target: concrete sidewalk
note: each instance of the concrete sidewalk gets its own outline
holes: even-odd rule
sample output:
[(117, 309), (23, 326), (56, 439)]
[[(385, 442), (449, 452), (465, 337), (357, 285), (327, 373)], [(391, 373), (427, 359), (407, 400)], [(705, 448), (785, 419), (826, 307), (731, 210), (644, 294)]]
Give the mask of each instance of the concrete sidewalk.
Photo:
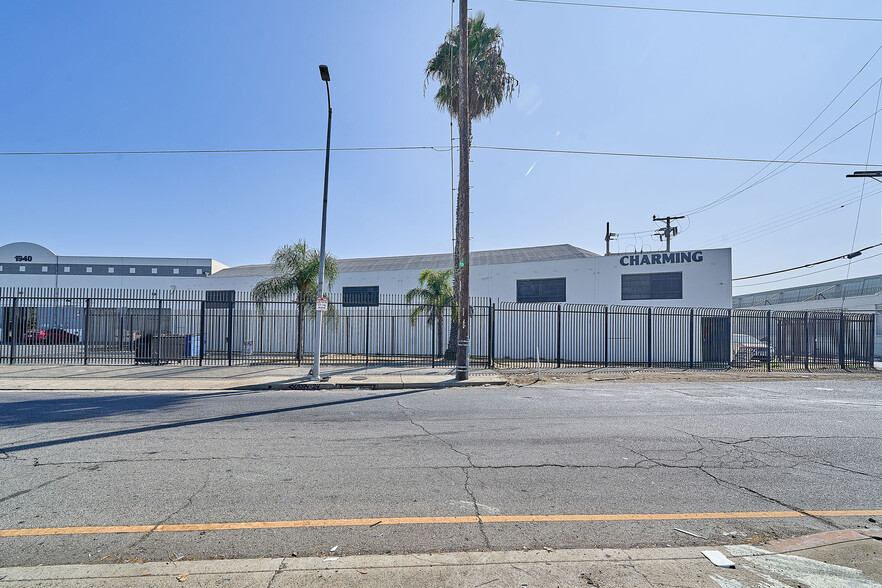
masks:
[(226, 367), (164, 366), (22, 366), (0, 366), (0, 390), (126, 390), (161, 391), (250, 389), (338, 389), (345, 388), (380, 389), (431, 388), (469, 386), (504, 385), (507, 381), (494, 371), (485, 369), (472, 370), (468, 381), (456, 381), (453, 368), (410, 367), (378, 367), (328, 366), (323, 368), (322, 375), (329, 378), (320, 382), (312, 381), (310, 374), (311, 365), (298, 366), (273, 366), (263, 365)]
[[(865, 529), (826, 533), (760, 545), (737, 545), (714, 547), (555, 550), (394, 555), (345, 555), (345, 545), (324, 557), (290, 557), (240, 560), (178, 561), (148, 563), (75, 565), (0, 568), (0, 586), (114, 587), (213, 586), (274, 588), (299, 586), (398, 586), (543, 587), (549, 586), (642, 588), (649, 587), (769, 588), (794, 586), (872, 588), (882, 588), (882, 533)], [(735, 564), (734, 568), (715, 567), (701, 552), (708, 549), (720, 551)]]

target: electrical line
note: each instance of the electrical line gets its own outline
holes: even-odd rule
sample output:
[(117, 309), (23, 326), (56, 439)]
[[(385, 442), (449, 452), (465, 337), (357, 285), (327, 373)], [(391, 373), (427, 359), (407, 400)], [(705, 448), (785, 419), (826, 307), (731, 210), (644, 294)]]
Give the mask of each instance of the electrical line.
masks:
[(882, 242), (866, 247), (851, 253), (845, 254), (824, 260), (807, 264), (800, 266), (749, 276), (734, 278), (731, 280), (735, 281), (751, 279), (761, 277), (783, 273), (800, 269), (809, 268), (818, 265), (841, 259), (852, 258), (863, 252), (876, 247), (882, 246)]
[[(864, 191), (866, 184), (866, 178), (864, 178), (861, 185), (861, 190), (859, 204), (855, 222), (852, 244), (852, 250), (856, 241), (864, 196)], [(872, 127), (869, 140), (866, 161), (869, 162), (873, 141), (876, 123), (876, 116), (874, 114)], [(879, 79), (879, 90), (877, 94), (876, 107), (877, 114), (880, 100), (880, 96), (882, 96), (882, 78)], [(851, 258), (849, 258), (848, 268), (846, 274), (846, 280), (849, 276), (851, 267)], [(865, 171), (869, 168), (865, 163)]]
[[(812, 272), (808, 272), (795, 276), (773, 280), (748, 284), (734, 284), (733, 287), (738, 288), (745, 288), (768, 284), (790, 281), (802, 278), (807, 276), (834, 270), (845, 267), (849, 264), (842, 264), (818, 270)], [(882, 256), (882, 253), (879, 253), (852, 261), (855, 263), (865, 261)], [(746, 295), (755, 294), (753, 293), (743, 294)]]
[[(707, 204), (698, 207), (682, 214), (687, 216), (700, 213), (720, 205), (732, 199), (750, 189), (784, 172), (797, 163), (805, 162), (807, 158), (821, 151), (845, 136), (867, 121), (875, 117), (878, 110), (862, 120), (835, 138), (810, 153), (800, 160), (792, 161), (788, 160), (782, 161), (770, 160), (762, 169), (729, 193)], [(793, 155), (796, 156), (822, 136), (852, 108), (876, 84), (874, 83), (844, 112), (813, 139)], [(742, 187), (772, 163), (780, 163), (777, 167), (761, 178), (746, 187)]]
[(785, 14), (739, 12), (686, 9), (607, 4), (573, 2), (557, 0), (511, 0), (516, 2), (599, 8), (648, 11), (713, 15), (792, 19), (820, 20), (869, 22), (882, 22), (882, 18), (844, 17)]
[[(823, 165), (853, 167), (866, 165), (862, 163), (827, 162), (802, 160), (793, 161), (787, 160), (703, 156), (664, 154), (656, 154), (573, 150), (488, 146), (472, 146), (472, 149), (541, 153), (568, 154), (602, 156), (608, 156), (688, 160), (713, 161), (745, 162), (750, 163), (771, 163), (817, 165)], [(871, 164), (875, 166), (882, 166), (882, 164)], [(856, 128), (855, 126), (846, 133)], [(843, 134), (834, 141), (845, 135)]]
[[(835, 194), (833, 198), (819, 200), (797, 209), (791, 213), (786, 213), (771, 217), (763, 222), (752, 225), (746, 226), (737, 231), (726, 233), (726, 239), (717, 239), (703, 243), (702, 247), (711, 247), (721, 244), (735, 245), (743, 243), (774, 233), (789, 227), (841, 209), (857, 202), (859, 198), (858, 188), (851, 188)], [(874, 196), (882, 193), (882, 186), (877, 189), (869, 192), (867, 196)]]
[[(642, 158), (729, 162), (797, 164), (825, 166), (856, 167), (864, 166), (864, 163), (799, 160), (787, 160), (669, 154), (575, 150), (473, 145), (472, 149), (518, 152)], [(291, 153), (324, 152), (325, 148), (275, 148), (273, 149), (197, 149), (175, 150), (118, 150), (84, 151), (40, 151), (0, 152), (0, 156), (78, 156), (101, 155), (165, 155), (188, 154), (209, 154), (278, 153)], [(367, 147), (332, 147), (330, 151), (345, 152), (382, 151), (408, 151), (429, 150), (448, 153), (450, 147), (442, 146), (369, 146)], [(869, 165), (882, 167), (882, 163)]]

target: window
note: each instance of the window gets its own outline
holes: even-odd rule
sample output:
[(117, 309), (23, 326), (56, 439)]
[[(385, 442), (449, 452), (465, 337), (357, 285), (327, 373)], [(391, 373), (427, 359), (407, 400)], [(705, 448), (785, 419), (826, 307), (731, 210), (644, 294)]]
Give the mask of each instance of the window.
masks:
[(86, 267), (86, 273), (92, 273), (92, 267)]
[(343, 287), (343, 307), (379, 306), (379, 286), (362, 286), (360, 287)]
[(158, 272), (157, 268), (151, 268), (151, 273), (153, 274), (157, 274)]
[(41, 270), (43, 273), (47, 273), (48, 271), (48, 266), (42, 266)]
[(65, 266), (63, 270), (65, 274), (66, 273), (70, 273), (70, 268), (69, 266)]
[(517, 280), (517, 302), (522, 303), (547, 302), (566, 302), (566, 278), (549, 278), (547, 279), (537, 279)]
[(109, 274), (113, 274), (115, 272), (115, 268), (113, 267), (108, 267), (108, 272)]
[(621, 276), (622, 290), (622, 300), (682, 299), (682, 272), (666, 272), (662, 273), (638, 274), (626, 274)]
[(23, 265), (19, 267), (19, 271), (21, 272), (25, 272), (26, 270), (26, 266), (23, 266)]
[(136, 272), (136, 268), (132, 267), (128, 269), (130, 274), (135, 274)]
[(174, 268), (173, 270), (173, 274), (178, 275), (179, 273), (179, 268)]
[(235, 291), (231, 290), (210, 290), (205, 292), (205, 309), (228, 309), (235, 301)]
[(202, 273), (202, 269), (200, 268), (195, 269), (196, 275), (201, 275)]

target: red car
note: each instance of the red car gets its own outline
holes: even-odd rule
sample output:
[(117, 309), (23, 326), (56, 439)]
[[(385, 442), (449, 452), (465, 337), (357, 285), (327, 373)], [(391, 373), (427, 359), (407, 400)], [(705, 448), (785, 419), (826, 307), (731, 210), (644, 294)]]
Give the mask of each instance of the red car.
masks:
[(51, 328), (47, 329), (29, 331), (25, 333), (23, 339), (24, 343), (33, 344), (48, 344), (71, 343), (77, 343), (79, 339), (78, 335), (59, 328)]

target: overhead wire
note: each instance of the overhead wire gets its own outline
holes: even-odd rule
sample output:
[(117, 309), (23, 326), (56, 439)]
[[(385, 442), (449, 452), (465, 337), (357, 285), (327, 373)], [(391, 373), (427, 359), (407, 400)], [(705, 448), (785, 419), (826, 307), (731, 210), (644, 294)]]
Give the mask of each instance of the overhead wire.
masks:
[(882, 242), (881, 242), (849, 253), (823, 260), (799, 266), (749, 276), (745, 276), (731, 279), (735, 281), (747, 280), (755, 278), (769, 276), (812, 267), (841, 259), (853, 258), (865, 251), (881, 246), (882, 246)]
[[(881, 44), (858, 70), (796, 137), (773, 158), (780, 159), (821, 117), (829, 109), (875, 58), (882, 49)], [(767, 163), (746, 180), (719, 198), (709, 203), (682, 213), (689, 219), (691, 214), (697, 214), (715, 207), (733, 198), (778, 174), (769, 174), (751, 185), (745, 186), (769, 167), (772, 163)], [(801, 152), (821, 136), (834, 124), (844, 116), (872, 87), (871, 86), (856, 100), (832, 123), (801, 149), (797, 153)], [(781, 170), (780, 164), (775, 171)]]
[[(518, 152), (598, 156), (684, 160), (757, 163), (775, 163), (846, 167), (860, 167), (866, 163), (802, 160), (777, 160), (754, 158), (648, 153), (600, 151), (473, 145), (472, 149)], [(326, 148), (244, 148), (240, 149), (118, 150), (65, 151), (10, 151), (0, 152), (0, 156), (84, 156), (117, 155), (159, 155), (204, 154), (286, 153), (324, 152)], [(448, 153), (450, 147), (425, 145), (423, 146), (382, 146), (332, 147), (330, 151), (343, 152), (388, 151), (410, 151), (429, 150)]]
[[(861, 185), (860, 201), (859, 200), (852, 242), (852, 250), (856, 242), (863, 202), (865, 189), (867, 178), (863, 178)], [(867, 171), (872, 148), (873, 141), (876, 123), (876, 117), (874, 112), (873, 123), (870, 134), (865, 167)], [(882, 78), (879, 79), (879, 89), (877, 93), (876, 108), (877, 113), (880, 100), (880, 96), (882, 96)], [(850, 275), (852, 258), (850, 257), (846, 274), (846, 280)], [(844, 306), (844, 298), (843, 303)]]
[[(739, 230), (727, 232), (725, 238), (708, 241), (702, 244), (703, 247), (710, 247), (719, 244), (729, 244), (734, 245), (744, 243), (829, 213), (834, 212), (851, 205), (858, 201), (858, 188), (851, 188), (837, 193), (833, 197), (820, 199), (789, 212), (770, 217), (766, 221), (743, 227)], [(868, 194), (874, 196), (882, 193), (882, 186)]]
[(511, 0), (517, 2), (539, 4), (614, 9), (646, 11), (676, 13), (702, 14), (708, 15), (752, 17), (788, 19), (819, 20), (838, 21), (870, 22), (882, 22), (882, 18), (854, 17), (843, 17), (816, 15), (761, 13), (707, 10), (673, 8), (610, 4), (592, 3), (557, 0)]
[[(847, 264), (840, 264), (838, 265), (797, 275), (779, 279), (760, 282), (756, 282), (748, 284), (733, 284), (733, 288), (745, 288), (768, 284), (777, 283), (795, 280), (803, 277), (834, 270), (842, 268), (847, 266)], [(860, 258), (861, 259), (851, 260), (854, 263), (865, 261), (882, 256), (882, 252), (876, 254)]]

